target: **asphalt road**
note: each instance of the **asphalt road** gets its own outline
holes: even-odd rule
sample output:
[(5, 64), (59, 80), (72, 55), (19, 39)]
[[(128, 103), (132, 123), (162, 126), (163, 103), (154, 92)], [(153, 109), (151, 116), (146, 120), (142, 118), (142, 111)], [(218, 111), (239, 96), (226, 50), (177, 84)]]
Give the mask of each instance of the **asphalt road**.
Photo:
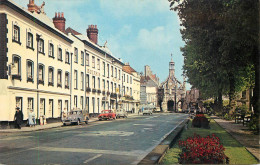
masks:
[(84, 124), (77, 126), (69, 126), (41, 131), (25, 133), (19, 133), (3, 135), (0, 136), (0, 164), (73, 164), (117, 164), (136, 164), (139, 162), (156, 146), (181, 122), (188, 116), (184, 114), (166, 113), (168, 114), (154, 114), (150, 116), (133, 116), (126, 119), (122, 119), (111, 121), (101, 121), (88, 124), (89, 125)]

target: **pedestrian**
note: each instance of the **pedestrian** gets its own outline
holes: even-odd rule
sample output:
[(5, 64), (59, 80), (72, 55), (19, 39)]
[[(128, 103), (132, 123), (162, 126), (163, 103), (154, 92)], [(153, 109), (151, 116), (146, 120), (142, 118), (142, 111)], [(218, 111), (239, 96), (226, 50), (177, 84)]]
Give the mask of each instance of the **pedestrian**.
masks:
[(29, 113), (28, 122), (30, 127), (35, 126), (35, 114), (32, 109), (31, 109)]
[(19, 107), (16, 107), (16, 112), (14, 118), (15, 124), (18, 129), (21, 129), (21, 125), (23, 121), (23, 113), (21, 112)]

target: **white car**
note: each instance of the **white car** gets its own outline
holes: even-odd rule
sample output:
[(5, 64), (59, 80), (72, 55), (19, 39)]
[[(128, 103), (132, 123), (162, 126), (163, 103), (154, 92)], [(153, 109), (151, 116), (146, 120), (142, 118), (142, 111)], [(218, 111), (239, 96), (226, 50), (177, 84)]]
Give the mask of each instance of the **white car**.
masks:
[(127, 118), (127, 114), (128, 115), (126, 111), (123, 109), (119, 109), (117, 110), (116, 111), (116, 118), (122, 118), (120, 117)]
[(152, 115), (152, 112), (154, 112), (150, 109), (144, 109), (143, 111), (143, 115)]

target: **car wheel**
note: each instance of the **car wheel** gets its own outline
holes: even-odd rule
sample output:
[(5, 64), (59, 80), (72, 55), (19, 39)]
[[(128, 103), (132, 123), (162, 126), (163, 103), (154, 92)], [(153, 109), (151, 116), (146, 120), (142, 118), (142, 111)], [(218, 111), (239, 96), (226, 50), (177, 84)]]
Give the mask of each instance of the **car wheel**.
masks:
[(63, 123), (63, 126), (66, 126), (66, 123)]
[(85, 121), (86, 124), (88, 124), (88, 121)]
[(102, 119), (99, 119), (100, 122)]

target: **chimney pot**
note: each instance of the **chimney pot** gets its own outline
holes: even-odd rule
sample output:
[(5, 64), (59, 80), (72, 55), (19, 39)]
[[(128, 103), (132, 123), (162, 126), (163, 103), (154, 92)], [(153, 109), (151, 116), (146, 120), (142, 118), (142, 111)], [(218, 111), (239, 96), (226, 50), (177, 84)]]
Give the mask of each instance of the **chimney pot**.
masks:
[(64, 12), (62, 12), (61, 15), (62, 18), (64, 18)]
[(58, 16), (60, 19), (60, 12), (58, 12)]
[(95, 25), (91, 24), (90, 26), (89, 24), (87, 31), (87, 35), (90, 40), (91, 41), (96, 44), (98, 43), (98, 32), (97, 25)]
[(55, 18), (54, 16), (53, 21), (55, 28), (56, 28), (63, 32), (65, 32), (65, 25), (66, 19), (64, 17), (64, 13), (62, 12), (57, 12), (59, 13), (55, 12)]

